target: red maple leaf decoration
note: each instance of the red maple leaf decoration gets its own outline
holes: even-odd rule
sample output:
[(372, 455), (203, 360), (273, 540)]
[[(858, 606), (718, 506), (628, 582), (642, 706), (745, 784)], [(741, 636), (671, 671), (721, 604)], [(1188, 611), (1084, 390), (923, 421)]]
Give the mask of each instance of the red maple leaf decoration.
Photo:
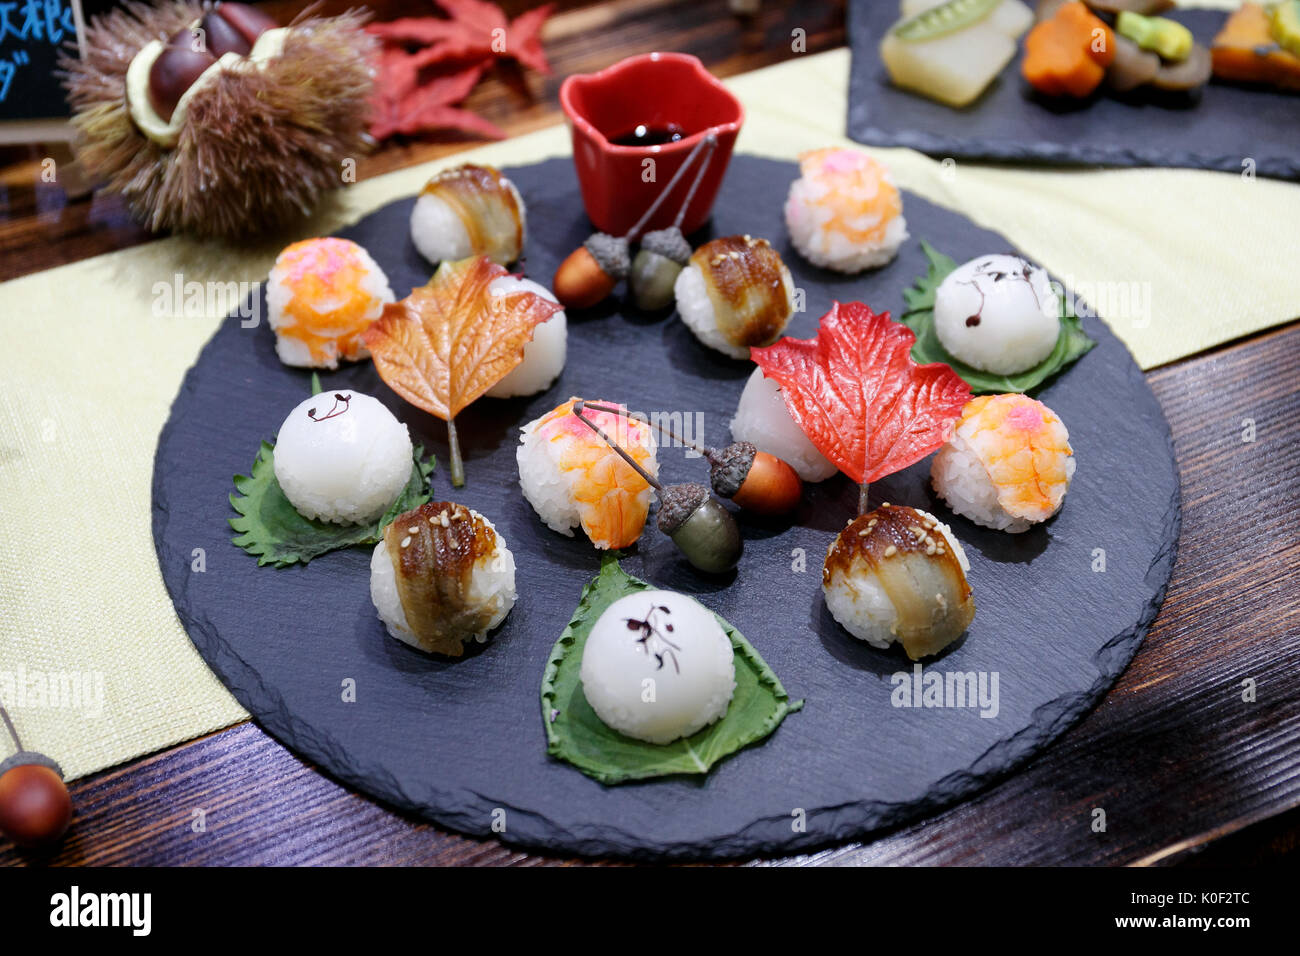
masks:
[(451, 128), (492, 138), (504, 138), (501, 128), (469, 111), (458, 108), (496, 58), (512, 58), (524, 66), (548, 74), (552, 71), (543, 51), (539, 37), (541, 27), (554, 8), (550, 4), (530, 10), (510, 22), (499, 7), (484, 0), (434, 0), (448, 17), (408, 17), (367, 26), (367, 31), (382, 41), (377, 67), (371, 134), (379, 141), (397, 133), (410, 134)]
[(917, 365), (909, 355), (916, 336), (904, 325), (890, 320), (889, 313), (875, 314), (865, 303), (833, 303), (830, 311), (822, 317), (817, 338), (806, 340), (784, 338), (769, 347), (751, 349), (751, 355), (767, 377), (778, 383), (792, 417), (819, 450), (857, 483), (872, 482), (913, 464), (942, 445), (971, 394), (970, 387), (944, 363)]

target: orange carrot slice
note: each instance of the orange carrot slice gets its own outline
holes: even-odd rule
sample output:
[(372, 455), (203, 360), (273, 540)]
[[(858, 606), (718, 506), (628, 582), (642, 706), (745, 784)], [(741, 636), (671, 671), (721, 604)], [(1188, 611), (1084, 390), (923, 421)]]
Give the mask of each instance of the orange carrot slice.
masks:
[(1106, 24), (1090, 12), (1082, 2), (1072, 0), (1060, 7), (1052, 17), (1037, 24), (1025, 38), (1026, 54), (1022, 64), (1022, 73), (1027, 81), (1039, 91), (1052, 96), (1068, 95), (1080, 98), (1090, 95), (1102, 81), (1106, 69), (1115, 56), (1114, 34)]

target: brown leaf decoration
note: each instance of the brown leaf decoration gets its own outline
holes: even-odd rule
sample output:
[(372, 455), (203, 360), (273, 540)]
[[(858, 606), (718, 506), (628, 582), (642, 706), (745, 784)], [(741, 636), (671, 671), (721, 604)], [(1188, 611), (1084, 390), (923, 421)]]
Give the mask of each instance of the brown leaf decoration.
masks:
[(508, 272), (484, 256), (442, 263), (430, 281), (399, 302), (388, 304), (362, 337), (382, 378), (399, 396), (447, 422), (451, 478), (455, 487), (464, 485), (463, 464), (453, 418), (522, 362), (524, 345), (532, 338), (533, 329), (563, 307), (527, 290), (492, 296), (489, 283)]
[(404, 399), (442, 419), (450, 420), (522, 362), (524, 345), (532, 338), (533, 329), (563, 307), (525, 290), (494, 296), (487, 291), (492, 280), (509, 273), (485, 257), (473, 257), (453, 262), (443, 262), (430, 281), (399, 302), (389, 304), (363, 335), (382, 379)]

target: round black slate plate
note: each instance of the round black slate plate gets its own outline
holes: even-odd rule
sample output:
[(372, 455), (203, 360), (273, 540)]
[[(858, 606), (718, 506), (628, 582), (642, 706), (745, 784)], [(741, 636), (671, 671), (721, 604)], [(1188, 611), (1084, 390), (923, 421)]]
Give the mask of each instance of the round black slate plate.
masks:
[[(520, 600), (492, 642), (458, 662), (427, 657), (387, 637), (368, 600), (368, 550), (352, 548), (288, 570), (263, 567), (229, 542), (231, 475), (248, 472), (261, 439), (273, 437), (286, 413), (309, 392), (309, 375), (280, 365), (266, 323), (248, 329), (228, 318), (187, 374), (159, 443), (155, 465), (154, 532), (162, 572), (179, 615), (201, 655), (263, 727), (296, 752), (350, 785), (453, 829), (556, 852), (648, 858), (714, 857), (784, 852), (859, 836), (950, 804), (1021, 762), (1057, 736), (1104, 692), (1130, 659), (1161, 602), (1173, 562), (1179, 521), (1178, 478), (1163, 414), (1125, 348), (1098, 320), (1085, 321), (1099, 345), (1040, 395), (1067, 422), (1080, 465), (1063, 512), (1046, 526), (1016, 537), (992, 533), (955, 518), (931, 498), (925, 462), (872, 486), (872, 500), (920, 505), (951, 521), (970, 556), (978, 613), (968, 635), (926, 670), (997, 674), (997, 716), (970, 709), (904, 709), (891, 706), (891, 674), (913, 670), (902, 654), (877, 651), (846, 636), (823, 609), (818, 570), (828, 542), (856, 509), (857, 488), (840, 476), (811, 489), (795, 523), (741, 521), (748, 542), (740, 575), (707, 581), (685, 565), (669, 541), (650, 526), (625, 567), (660, 586), (694, 593), (741, 629), (804, 706), (763, 743), (729, 758), (704, 779), (669, 779), (606, 788), (546, 754), (538, 691), (547, 656), (600, 560), (588, 543), (547, 531), (518, 491), (515, 458), (518, 427), (573, 394), (624, 401), (641, 410), (700, 415), (704, 441), (721, 445), (750, 366), (706, 352), (675, 318), (637, 316), (612, 305), (598, 314), (570, 316), (568, 364), (558, 385), (531, 400), (481, 400), (459, 418), (469, 484), (453, 495), (444, 467), (434, 473), (434, 495), (455, 498), (491, 517), (517, 557)], [(789, 332), (807, 338), (834, 296), (898, 312), (903, 289), (924, 269), (918, 237), (927, 237), (958, 260), (1007, 247), (1006, 240), (909, 194), (906, 209), (912, 235), (896, 262), (865, 278), (845, 279), (810, 269), (788, 246), (779, 209), (795, 166), (737, 155), (718, 199), (712, 230), (771, 236), (808, 297)], [(529, 206), (528, 273), (548, 282), (557, 264), (588, 232), (570, 162), (556, 160), (508, 171)], [(343, 233), (368, 247), (401, 297), (430, 272), (408, 242), (406, 199), (383, 208)], [(326, 387), (353, 387), (378, 396), (445, 460), (445, 425), (398, 400), (367, 363), (322, 376)], [(699, 480), (704, 468), (677, 449), (664, 449), (660, 472), (670, 480)], [(206, 571), (192, 571), (195, 548), (204, 548)], [(346, 681), (355, 682), (355, 703), (342, 700)]]
[[(972, 104), (958, 110), (894, 86), (878, 54), (881, 38), (898, 18), (897, 0), (852, 0), (849, 10), (849, 39), (852, 52), (847, 130), (851, 138), (871, 145), (909, 147), (938, 158), (1138, 167), (1186, 167), (1300, 180), (1300, 159), (1295, 148), (1294, 124), (1300, 112), (1300, 96), (1211, 80), (1198, 94), (1158, 96), (1143, 91), (1124, 97), (1099, 94), (1080, 102), (1055, 102), (1037, 96), (1020, 75), (1024, 37), (1012, 62)], [(1227, 10), (1187, 9), (1171, 14), (1208, 47), (1227, 19)]]

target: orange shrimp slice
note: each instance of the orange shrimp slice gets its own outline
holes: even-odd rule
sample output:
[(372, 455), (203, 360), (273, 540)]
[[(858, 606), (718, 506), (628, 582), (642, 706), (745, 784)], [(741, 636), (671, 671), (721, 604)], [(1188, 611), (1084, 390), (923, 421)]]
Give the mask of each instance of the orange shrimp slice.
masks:
[(997, 493), (999, 505), (1011, 515), (1036, 522), (1045, 520), (1059, 509), (1069, 485), (1072, 472), (1069, 464), (1073, 454), (1066, 427), (1056, 414), (1043, 404), (1021, 393), (976, 397), (964, 407), (955, 430), (982, 462)]
[[(646, 523), (652, 491), (647, 482), (597, 435), (571, 412), (577, 398), (572, 398), (543, 417), (536, 430), (546, 441), (558, 444), (556, 460), (569, 485), (570, 493), (577, 504), (581, 526), (594, 545), (602, 550), (629, 547), (637, 541)], [(657, 476), (656, 444), (650, 428), (645, 424), (606, 412), (585, 410), (584, 415), (595, 423), (649, 473)]]
[(820, 188), (810, 202), (830, 213), (824, 228), (842, 235), (856, 244), (882, 241), (890, 223), (902, 213), (902, 198), (885, 167), (860, 150), (830, 147), (800, 154), (801, 174)]
[(338, 359), (355, 360), (368, 354), (360, 336), (382, 310), (383, 302), (362, 285), (369, 271), (360, 254), (360, 248), (350, 241), (334, 238), (300, 240), (286, 248), (277, 259), (276, 266), (284, 271), (284, 282), (293, 294), (284, 307), (282, 320), (275, 334), (299, 341), (308, 348), (313, 365), (336, 367)]

